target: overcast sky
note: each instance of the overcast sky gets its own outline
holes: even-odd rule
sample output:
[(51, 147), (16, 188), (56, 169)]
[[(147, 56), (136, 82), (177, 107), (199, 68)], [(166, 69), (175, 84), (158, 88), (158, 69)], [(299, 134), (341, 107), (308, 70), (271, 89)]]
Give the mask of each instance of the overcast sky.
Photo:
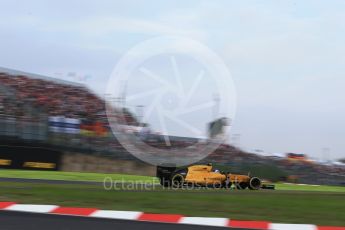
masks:
[[(307, 154), (319, 159), (345, 157), (345, 89), (345, 2), (341, 0), (337, 1), (277, 1), (155, 1), (117, 1), (113, 0), (105, 1), (21, 1), (22, 2), (0, 0), (0, 66), (84, 83), (99, 94), (103, 94), (109, 77), (120, 57), (136, 44), (152, 37), (163, 35), (178, 35), (196, 40), (206, 45), (222, 58), (231, 72), (237, 91), (237, 114), (233, 122), (232, 133), (241, 135), (236, 144), (246, 149), (261, 149), (267, 152), (276, 153), (294, 152)], [(322, 148), (330, 148), (329, 154), (323, 154)]]

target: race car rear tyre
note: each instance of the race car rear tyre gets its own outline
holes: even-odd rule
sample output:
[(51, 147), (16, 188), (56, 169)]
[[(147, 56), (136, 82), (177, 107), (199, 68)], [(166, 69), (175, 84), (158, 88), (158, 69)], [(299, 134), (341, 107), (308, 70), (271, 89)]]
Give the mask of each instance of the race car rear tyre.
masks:
[(160, 180), (160, 184), (164, 187), (170, 187), (171, 182), (170, 184), (170, 182), (171, 181), (164, 178), (161, 178)]
[(172, 186), (172, 187), (177, 188), (179, 188), (183, 186), (184, 182), (184, 176), (180, 174), (176, 174), (174, 175), (173, 176), (171, 180)]

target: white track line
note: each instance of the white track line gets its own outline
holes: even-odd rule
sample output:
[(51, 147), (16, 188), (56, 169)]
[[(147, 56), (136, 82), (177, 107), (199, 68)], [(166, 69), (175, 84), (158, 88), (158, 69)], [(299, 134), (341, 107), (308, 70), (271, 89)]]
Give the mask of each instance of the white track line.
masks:
[(10, 206), (6, 208), (5, 209), (5, 210), (12, 211), (31, 212), (36, 213), (48, 213), (60, 206), (52, 205), (40, 205), (22, 204), (15, 204)]
[(118, 219), (133, 220), (137, 220), (142, 213), (142, 212), (124, 211), (111, 211), (103, 210), (100, 210), (96, 211), (89, 216), (94, 217), (107, 218), (114, 219)]
[(284, 224), (272, 223), (269, 225), (269, 229), (272, 230), (317, 230), (317, 226), (313, 225), (301, 224)]
[(179, 222), (179, 223), (184, 224), (204, 225), (207, 226), (227, 226), (229, 219), (225, 218), (214, 218), (196, 217), (183, 217)]

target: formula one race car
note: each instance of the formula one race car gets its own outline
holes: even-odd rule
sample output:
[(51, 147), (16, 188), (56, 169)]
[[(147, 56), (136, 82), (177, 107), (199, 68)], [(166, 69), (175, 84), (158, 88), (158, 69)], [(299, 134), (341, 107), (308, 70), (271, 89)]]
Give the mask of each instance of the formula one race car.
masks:
[(176, 169), (176, 167), (171, 167), (157, 166), (157, 176), (160, 180), (161, 185), (165, 187), (171, 187), (178, 188), (187, 185), (204, 186), (218, 188), (229, 188), (233, 186), (238, 189), (244, 189), (248, 188), (252, 190), (257, 190), (261, 188), (268, 189), (275, 189), (271, 187), (263, 186), (261, 180), (256, 177), (252, 177), (248, 175), (243, 175), (228, 173), (220, 172), (219, 170), (213, 169), (212, 164), (206, 165), (193, 165), (186, 168), (180, 169)]

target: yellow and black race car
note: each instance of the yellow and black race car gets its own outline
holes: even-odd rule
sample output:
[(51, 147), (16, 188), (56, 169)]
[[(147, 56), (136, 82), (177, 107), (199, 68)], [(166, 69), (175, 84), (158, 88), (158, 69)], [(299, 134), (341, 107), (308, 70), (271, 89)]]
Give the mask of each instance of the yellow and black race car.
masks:
[(252, 190), (257, 190), (261, 188), (268, 188), (267, 186), (263, 186), (261, 180), (256, 177), (252, 177), (248, 175), (244, 175), (228, 173), (221, 172), (218, 170), (213, 168), (211, 164), (205, 165), (193, 165), (186, 168), (180, 169), (176, 169), (176, 167), (171, 167), (157, 166), (157, 176), (160, 180), (161, 185), (167, 187), (173, 187), (177, 188), (185, 185), (189, 185), (204, 186), (218, 188), (229, 188), (232, 186), (238, 189), (244, 189), (248, 188)]

